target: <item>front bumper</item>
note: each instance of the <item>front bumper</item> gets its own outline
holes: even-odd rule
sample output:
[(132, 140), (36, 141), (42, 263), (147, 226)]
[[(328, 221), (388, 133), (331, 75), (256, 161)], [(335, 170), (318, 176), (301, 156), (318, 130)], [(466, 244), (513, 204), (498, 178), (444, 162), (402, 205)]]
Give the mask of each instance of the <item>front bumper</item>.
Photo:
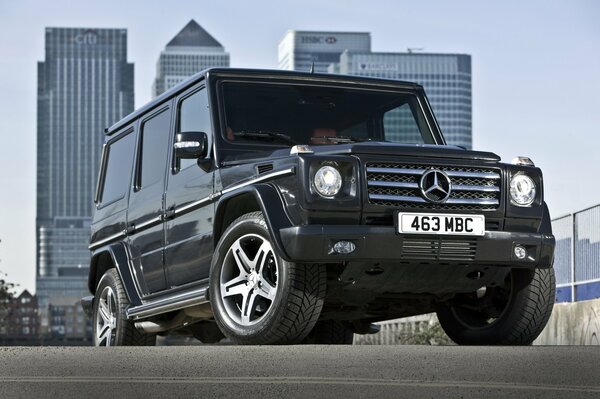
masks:
[[(534, 268), (552, 268), (555, 243), (554, 236), (536, 233), (493, 231), (486, 231), (484, 236), (475, 237), (436, 235), (397, 235), (394, 226), (382, 226), (346, 225), (340, 226), (318, 225), (309, 225), (280, 229), (281, 242), (288, 259), (297, 262), (323, 262), (360, 261), (364, 262), (391, 261), (410, 263), (463, 264)], [(334, 243), (341, 240), (352, 241), (356, 246), (356, 250), (350, 254), (337, 254), (332, 251)], [(514, 256), (514, 245), (522, 245), (527, 249), (528, 257), (521, 261)]]

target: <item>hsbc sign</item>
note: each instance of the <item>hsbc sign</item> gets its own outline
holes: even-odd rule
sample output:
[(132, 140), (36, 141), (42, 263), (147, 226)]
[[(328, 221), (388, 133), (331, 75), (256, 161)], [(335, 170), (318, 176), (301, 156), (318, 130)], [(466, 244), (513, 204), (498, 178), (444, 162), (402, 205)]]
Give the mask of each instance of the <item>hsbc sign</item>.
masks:
[(337, 43), (337, 38), (334, 36), (301, 36), (299, 41), (303, 44), (333, 44)]

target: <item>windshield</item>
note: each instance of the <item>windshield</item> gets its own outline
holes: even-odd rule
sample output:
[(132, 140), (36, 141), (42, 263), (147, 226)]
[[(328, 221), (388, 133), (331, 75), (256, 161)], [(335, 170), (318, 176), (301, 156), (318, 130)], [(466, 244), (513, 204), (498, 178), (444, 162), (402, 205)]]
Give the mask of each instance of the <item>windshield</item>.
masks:
[(434, 139), (426, 123), (415, 95), (411, 93), (353, 89), (347, 88), (284, 84), (249, 83), (225, 82), (222, 87), (224, 100), (226, 128), (224, 135), (226, 140), (235, 144), (245, 144), (254, 143), (262, 145), (291, 146), (296, 144), (327, 145), (366, 141), (382, 141), (409, 144), (435, 144)]

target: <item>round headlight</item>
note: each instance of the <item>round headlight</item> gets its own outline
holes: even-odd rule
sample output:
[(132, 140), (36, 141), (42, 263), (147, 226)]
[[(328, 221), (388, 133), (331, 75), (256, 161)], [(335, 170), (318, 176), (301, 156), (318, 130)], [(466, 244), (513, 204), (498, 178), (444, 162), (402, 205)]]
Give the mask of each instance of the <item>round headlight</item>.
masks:
[(528, 176), (524, 174), (518, 174), (513, 176), (510, 183), (510, 194), (513, 201), (516, 205), (523, 206), (529, 206), (534, 202), (536, 193), (536, 187), (534, 181)]
[(314, 177), (314, 184), (315, 188), (319, 194), (325, 197), (331, 197), (336, 195), (340, 190), (342, 183), (342, 178), (338, 170), (331, 166), (322, 166), (316, 173)]

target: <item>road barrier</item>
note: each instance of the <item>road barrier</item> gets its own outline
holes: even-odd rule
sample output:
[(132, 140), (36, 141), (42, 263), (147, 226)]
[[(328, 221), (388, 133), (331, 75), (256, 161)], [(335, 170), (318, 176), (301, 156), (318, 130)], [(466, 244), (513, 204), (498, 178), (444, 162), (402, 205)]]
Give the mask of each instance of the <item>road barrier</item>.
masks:
[(556, 239), (556, 245), (554, 266), (556, 274), (557, 289), (556, 302), (574, 302), (600, 298), (600, 204), (596, 206), (552, 220), (553, 233)]

